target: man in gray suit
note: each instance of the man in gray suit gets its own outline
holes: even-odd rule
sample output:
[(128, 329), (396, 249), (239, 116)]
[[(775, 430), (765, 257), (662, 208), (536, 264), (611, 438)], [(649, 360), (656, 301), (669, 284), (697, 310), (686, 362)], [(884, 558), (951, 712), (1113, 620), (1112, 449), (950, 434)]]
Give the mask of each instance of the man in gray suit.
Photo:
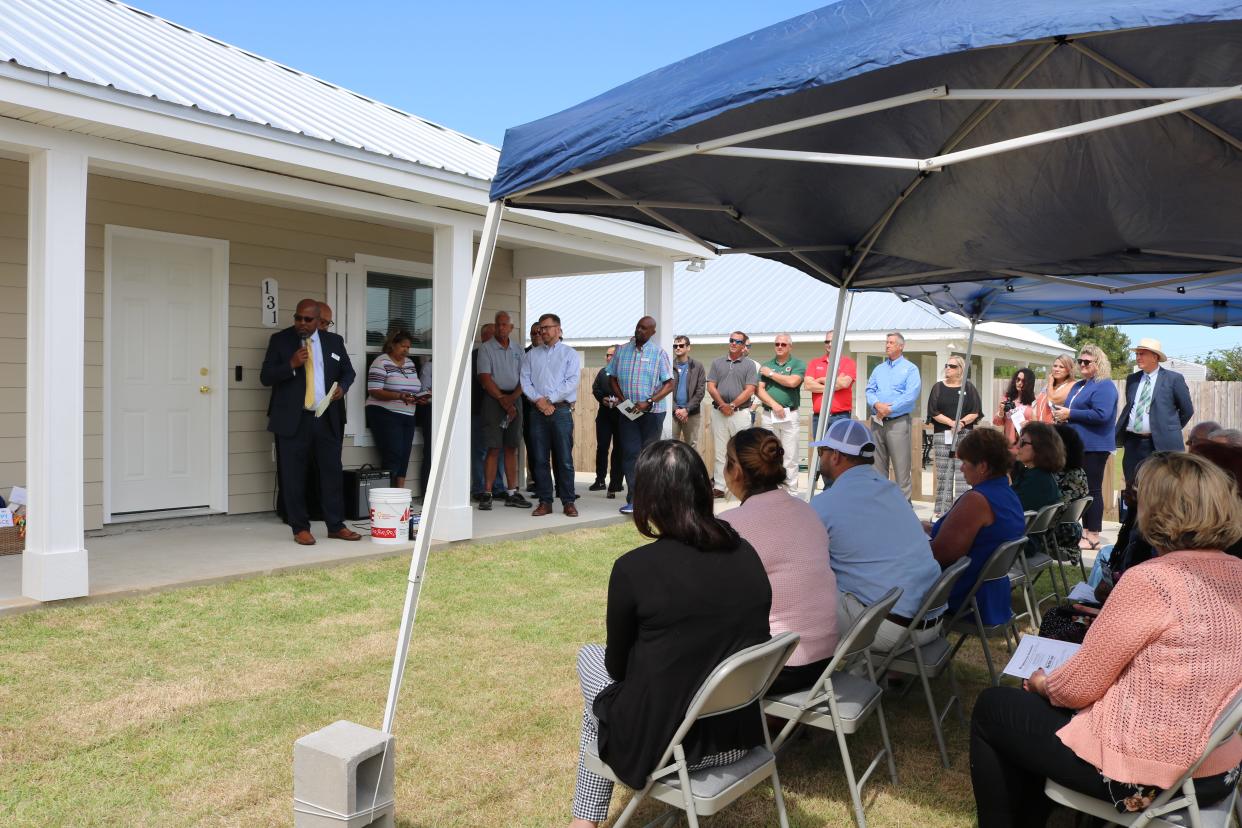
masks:
[(1127, 376), (1125, 387), (1125, 405), (1116, 423), (1116, 445), (1124, 449), (1123, 472), (1127, 488), (1134, 483), (1139, 465), (1154, 451), (1184, 451), (1182, 430), (1195, 413), (1186, 382), (1182, 375), (1159, 365), (1167, 360), (1159, 340), (1144, 338), (1133, 349), (1139, 370)]

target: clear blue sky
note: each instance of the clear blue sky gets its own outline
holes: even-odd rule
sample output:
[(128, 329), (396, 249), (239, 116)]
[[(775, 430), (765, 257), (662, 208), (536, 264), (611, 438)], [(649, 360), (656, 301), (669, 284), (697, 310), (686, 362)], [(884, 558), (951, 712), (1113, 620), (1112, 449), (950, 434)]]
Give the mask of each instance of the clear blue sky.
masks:
[[(759, 28), (825, 5), (828, 0), (629, 0), (623, 3), (596, 3), (579, 0), (472, 0), (468, 2), (355, 0), (347, 3), (307, 0), (129, 0), (139, 8), (499, 146), (505, 129), (567, 108), (637, 76)], [(1162, 340), (1168, 354), (1193, 358), (1216, 348), (1242, 345), (1242, 328), (1213, 330), (1186, 326), (1136, 326), (1124, 328), (1133, 340), (1150, 335)], [(1034, 329), (1054, 337), (1054, 325)]]

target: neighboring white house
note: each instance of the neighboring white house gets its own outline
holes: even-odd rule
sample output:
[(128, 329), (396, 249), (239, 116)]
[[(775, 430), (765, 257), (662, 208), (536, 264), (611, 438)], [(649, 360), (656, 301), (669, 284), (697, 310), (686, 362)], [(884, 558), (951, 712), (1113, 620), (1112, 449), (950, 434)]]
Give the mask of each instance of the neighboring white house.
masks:
[[(683, 333), (691, 338), (693, 355), (706, 364), (726, 351), (728, 335), (736, 329), (748, 334), (752, 344), (751, 356), (762, 361), (772, 357), (774, 337), (781, 332), (792, 335), (795, 356), (808, 361), (824, 354), (823, 335), (834, 322), (838, 290), (777, 262), (747, 255), (729, 255), (707, 262), (702, 272), (688, 271), (684, 262), (676, 265), (671, 316), (656, 318), (662, 341)], [(886, 333), (900, 330), (906, 339), (906, 354), (921, 370), (924, 405), (932, 384), (940, 377), (949, 354), (966, 352), (970, 321), (953, 313), (943, 314), (919, 301), (904, 301), (885, 291), (854, 293), (846, 334), (846, 353), (857, 361), (862, 385), (867, 372), (883, 359)], [(528, 317), (551, 311), (561, 316), (566, 342), (584, 352), (586, 367), (602, 367), (605, 348), (632, 336), (635, 323), (644, 312), (642, 273), (633, 273), (532, 280), (525, 296)], [(1073, 353), (1064, 345), (1017, 324), (987, 322), (979, 324), (974, 344), (971, 377), (980, 390), (986, 411), (994, 405), (992, 382), (979, 382), (979, 377), (993, 377), (997, 364), (1048, 366), (1056, 355)], [(855, 395), (855, 415), (863, 417), (865, 402), (861, 393)]]
[[(22, 593), (44, 601), (88, 594), (86, 532), (119, 521), (178, 515), (270, 511), (274, 497), (273, 440), (265, 429), (268, 392), (259, 382), (259, 369), (269, 334), (290, 324), (294, 304), (304, 296), (328, 301), (360, 378), (393, 316), (425, 333), (424, 353), (447, 354), (462, 323), (474, 249), (499, 151), (480, 141), (111, 0), (45, 0), (7, 5), (0, 19), (0, 490), (26, 483), (30, 500)], [(508, 214), (483, 308), (486, 316), (505, 308), (522, 326), (526, 278), (592, 271), (643, 270), (649, 310), (660, 314), (671, 291), (672, 261), (701, 251), (674, 235), (615, 221), (514, 211)], [(444, 540), (470, 537), (469, 470), (464, 462), (448, 469), (435, 533)], [(366, 383), (359, 381), (349, 393), (345, 465), (374, 459), (362, 412)], [(454, 428), (450, 456), (467, 456), (469, 428)], [(438, 416), (446, 395), (438, 394), (432, 415)], [(457, 423), (469, 417), (468, 394)]]
[(1199, 363), (1170, 357), (1166, 362), (1166, 366), (1171, 370), (1182, 374), (1185, 379), (1189, 382), (1200, 381), (1206, 381), (1208, 372), (1207, 366)]

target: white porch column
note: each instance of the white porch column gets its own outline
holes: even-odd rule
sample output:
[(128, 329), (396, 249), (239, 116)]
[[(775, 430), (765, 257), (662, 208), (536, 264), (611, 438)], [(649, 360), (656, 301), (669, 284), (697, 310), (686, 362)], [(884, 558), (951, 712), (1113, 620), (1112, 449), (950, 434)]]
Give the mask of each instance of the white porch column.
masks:
[[(644, 313), (654, 318), (657, 323), (656, 339), (672, 360), (672, 340), (676, 334), (673, 301), (674, 264), (669, 262), (659, 266), (644, 268)], [(672, 431), (671, 413), (665, 419), (663, 427), (663, 438), (671, 437)]]
[[(472, 277), (473, 233), (467, 225), (443, 225), (435, 227), (433, 249), (433, 351), (443, 364), (433, 375), (433, 424), (438, 421), (446, 407), (448, 390), (442, 384), (447, 376), (447, 363), (452, 354), (457, 334), (467, 315), (466, 299)], [(466, 383), (456, 391), (460, 394), (457, 421), (450, 432), (448, 451), (433, 539), (447, 541), (469, 539), (472, 535), (473, 511), (470, 504), (470, 430), (471, 402)]]
[(28, 496), (28, 527), (22, 566), (22, 593), (26, 598), (47, 601), (88, 595), (88, 558), (84, 543), (84, 372), (85, 238), (87, 159), (83, 154), (49, 149), (32, 154), (29, 159), (29, 213), (27, 290), (26, 469)]
[(983, 355), (981, 361), (981, 373), (976, 382), (976, 387), (980, 394), (982, 407), (984, 415), (984, 421), (990, 423), (997, 401), (994, 393), (995, 357), (990, 355)]

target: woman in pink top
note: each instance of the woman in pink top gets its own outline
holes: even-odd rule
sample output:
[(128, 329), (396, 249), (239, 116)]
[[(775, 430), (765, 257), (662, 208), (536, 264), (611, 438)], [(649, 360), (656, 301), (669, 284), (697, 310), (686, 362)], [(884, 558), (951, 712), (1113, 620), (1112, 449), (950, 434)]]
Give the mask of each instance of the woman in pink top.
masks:
[(828, 535), (823, 523), (807, 502), (785, 491), (784, 453), (780, 440), (768, 429), (752, 428), (738, 432), (729, 440), (724, 471), (725, 483), (742, 504), (719, 515), (756, 549), (767, 573), (773, 595), (769, 623), (773, 636), (789, 630), (798, 633), (802, 640), (771, 689), (776, 692), (788, 692), (811, 686), (828, 665), (838, 640), (836, 603), (838, 598), (835, 576), (829, 564)]
[[(1025, 688), (988, 688), (979, 697), (972, 716), (971, 770), (980, 828), (1044, 825), (1051, 804), (1043, 794), (1045, 778), (1115, 804), (1120, 813), (1140, 811), (1162, 790), (1173, 785), (1202, 754), (1216, 719), (1242, 687), (1242, 562), (1219, 551), (1242, 538), (1242, 509), (1230, 478), (1206, 461), (1189, 454), (1156, 452), (1142, 465), (1138, 477), (1138, 528), (1157, 551), (1158, 557), (1132, 568), (1114, 589), (1076, 655), (1049, 675), (1037, 670), (1025, 683)], [(1238, 781), (1242, 742), (1236, 735), (1212, 753), (1194, 774), (1197, 796), (1201, 806), (1223, 799)]]

